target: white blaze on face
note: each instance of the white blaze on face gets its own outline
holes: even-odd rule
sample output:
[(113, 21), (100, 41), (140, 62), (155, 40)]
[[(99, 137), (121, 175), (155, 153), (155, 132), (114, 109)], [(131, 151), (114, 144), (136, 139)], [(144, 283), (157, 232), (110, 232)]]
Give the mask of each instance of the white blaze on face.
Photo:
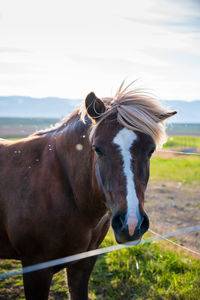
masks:
[(132, 158), (130, 150), (131, 147), (134, 143), (137, 138), (137, 135), (132, 131), (128, 129), (124, 128), (118, 132), (113, 141), (120, 149), (122, 157), (123, 165), (124, 176), (126, 177), (127, 187), (127, 214), (126, 218), (130, 236), (131, 234), (132, 236), (134, 232), (137, 225), (140, 220), (139, 206), (139, 202), (136, 194), (133, 171), (131, 165)]

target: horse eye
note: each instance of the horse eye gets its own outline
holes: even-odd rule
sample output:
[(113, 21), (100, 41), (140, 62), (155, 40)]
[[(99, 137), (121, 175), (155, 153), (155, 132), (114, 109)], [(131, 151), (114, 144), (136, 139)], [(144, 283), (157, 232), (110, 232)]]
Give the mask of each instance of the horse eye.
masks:
[(97, 154), (97, 155), (102, 156), (103, 154), (101, 150), (99, 149), (100, 148), (94, 145), (93, 147), (94, 149)]
[(154, 152), (155, 150), (155, 148), (151, 148), (153, 149), (148, 153), (148, 157), (150, 158)]

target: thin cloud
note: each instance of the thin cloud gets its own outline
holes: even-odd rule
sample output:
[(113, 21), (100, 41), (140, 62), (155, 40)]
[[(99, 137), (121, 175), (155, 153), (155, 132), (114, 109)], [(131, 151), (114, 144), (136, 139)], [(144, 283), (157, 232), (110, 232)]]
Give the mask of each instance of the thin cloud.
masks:
[(128, 21), (144, 25), (153, 26), (151, 27), (156, 26), (167, 27), (169, 31), (170, 30), (180, 32), (180, 31), (191, 32), (195, 32), (199, 33), (200, 31), (200, 15), (198, 16), (185, 16), (178, 20), (179, 19), (177, 16), (176, 20), (171, 19), (167, 20), (157, 19), (156, 18), (152, 19), (141, 19), (129, 17), (120, 17), (123, 19), (127, 21)]
[(171, 20), (171, 21), (158, 20), (154, 20), (140, 19), (128, 17), (120, 17), (123, 19), (128, 21), (145, 25), (156, 26), (166, 26), (173, 27), (181, 29), (185, 29), (187, 31), (200, 32), (200, 17), (196, 16), (187, 16), (189, 17), (184, 17), (184, 20), (176, 21)]
[[(3, 19), (0, 23), (2, 28), (0, 54), (0, 79), (4, 80), (6, 87), (1, 80), (0, 89), (5, 94), (9, 94), (11, 89), (19, 94), (40, 95), (52, 94), (62, 96), (81, 97), (91, 86), (100, 91), (105, 89), (109, 91), (111, 86), (119, 83), (124, 78), (140, 78), (145, 81), (144, 85), (157, 91), (161, 97), (174, 98), (197, 98), (199, 94), (199, 60), (200, 38), (199, 29), (200, 11), (196, 2), (191, 0), (146, 0), (135, 2), (131, 0), (127, 0), (125, 5), (120, 1), (112, 0), (108, 1), (104, 0), (96, 4), (89, 0), (85, 0), (78, 11), (76, 3), (63, 0), (58, 4), (44, 0), (45, 2), (21, 0), (20, 5), (14, 3), (12, 9), (5, 0)], [(19, 83), (20, 78), (32, 79), (30, 81), (15, 85), (14, 80)], [(37, 25), (34, 19), (37, 14)], [(10, 79), (10, 87), (6, 86)], [(96, 19), (97, 14), (102, 17)]]
[(200, 32), (200, 2), (196, 0), (167, 0), (169, 1), (163, 0), (154, 0), (152, 7), (146, 10), (143, 16), (139, 18), (137, 17), (123, 16), (122, 19), (132, 22), (150, 26), (156, 26), (165, 27), (169, 30), (179, 32)]
[[(149, 55), (151, 55), (165, 61), (168, 61), (170, 64), (180, 68), (192, 68), (192, 70), (199, 70), (200, 68), (200, 53), (191, 53), (191, 51), (187, 50), (186, 49), (181, 51), (174, 49), (165, 49), (163, 52), (163, 49), (161, 49), (149, 48), (148, 51), (143, 51)], [(184, 60), (184, 65), (183, 63)]]
[(13, 75), (17, 75), (30, 74), (35, 71), (38, 71), (36, 66), (34, 64), (28, 63), (5, 62), (0, 62), (0, 74)]
[(153, 69), (158, 71), (161, 66), (165, 66), (160, 62), (162, 61), (157, 60), (157, 64), (153, 63), (155, 61), (147, 63), (146, 61), (144, 62), (136, 57), (136, 54), (135, 56), (135, 60), (123, 59), (119, 58), (101, 57), (97, 57), (87, 56), (76, 54), (72, 54), (67, 56), (69, 58), (73, 61), (75, 62), (84, 64), (96, 67), (101, 68), (104, 70), (116, 71), (119, 72), (119, 70), (123, 72), (123, 71), (128, 72), (129, 70), (133, 70), (136, 68), (140, 68), (140, 69), (144, 66), (146, 70), (152, 71)]
[(25, 53), (23, 54), (28, 53), (26, 54), (31, 53), (33, 52), (25, 49), (15, 48), (4, 47), (0, 47), (0, 53)]

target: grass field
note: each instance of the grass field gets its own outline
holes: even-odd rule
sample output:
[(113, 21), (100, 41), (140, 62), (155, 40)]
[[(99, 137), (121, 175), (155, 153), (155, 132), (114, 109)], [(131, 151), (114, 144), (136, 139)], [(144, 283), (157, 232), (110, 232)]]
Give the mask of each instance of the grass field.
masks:
[(200, 124), (196, 123), (170, 123), (168, 124), (167, 125), (167, 132), (169, 136), (174, 136), (172, 135), (181, 136), (199, 136), (200, 134)]
[[(97, 295), (103, 295), (103, 297), (98, 299), (132, 299), (199, 299), (200, 295), (200, 260), (195, 259), (190, 256), (186, 256), (182, 251), (178, 253), (170, 248), (166, 248), (165, 242), (157, 244), (147, 244), (142, 246), (138, 246), (130, 249), (125, 249), (111, 253), (105, 256), (100, 257), (95, 267), (91, 280), (90, 288), (93, 292), (93, 299), (97, 299)], [(104, 246), (110, 245), (111, 241), (114, 242), (111, 231), (104, 242)]]
[[(93, 270), (89, 285), (90, 295), (90, 299), (104, 299), (109, 300), (113, 299), (117, 300), (128, 299), (187, 299), (196, 300), (200, 298), (200, 260), (188, 255), (181, 251), (178, 252), (170, 247), (165, 242), (159, 243), (148, 244), (118, 251), (100, 256)], [(18, 276), (2, 281), (0, 281), (0, 299), (24, 299), (22, 284), (22, 276)], [(64, 270), (54, 276), (51, 288), (51, 299), (68, 299), (68, 290), (66, 286)], [(10, 260), (0, 261), (1, 271), (5, 272), (14, 267), (19, 267), (18, 263)], [(103, 243), (102, 247), (109, 246), (114, 243), (113, 233), (110, 231)], [(4, 294), (5, 298), (1, 298)]]
[(56, 118), (24, 118), (4, 117), (0, 117), (0, 127), (28, 127), (35, 127), (37, 128), (46, 127), (56, 123), (60, 120)]
[(53, 125), (59, 121), (59, 119), (51, 118), (8, 118), (4, 117), (6, 118), (0, 118), (0, 136), (1, 138), (14, 137), (20, 137), (22, 138), (27, 136), (39, 130), (43, 129), (48, 128), (52, 125)]
[[(200, 156), (190, 155), (175, 155), (168, 157), (153, 157), (151, 160), (151, 180), (164, 181), (162, 180), (180, 182), (186, 184), (190, 184), (200, 185)], [(181, 151), (185, 149), (197, 149), (194, 151), (199, 151), (200, 147), (200, 137), (188, 136), (173, 136), (169, 137), (167, 143), (162, 147), (166, 150), (176, 150)]]
[(200, 137), (194, 136), (169, 136), (168, 139), (167, 143), (164, 145), (164, 149), (173, 148), (200, 148)]
[(186, 184), (192, 184), (199, 185), (200, 187), (200, 156), (174, 156), (176, 157), (164, 158), (156, 157), (152, 158), (151, 163), (151, 174), (150, 178), (151, 180), (168, 181), (173, 181), (180, 182)]

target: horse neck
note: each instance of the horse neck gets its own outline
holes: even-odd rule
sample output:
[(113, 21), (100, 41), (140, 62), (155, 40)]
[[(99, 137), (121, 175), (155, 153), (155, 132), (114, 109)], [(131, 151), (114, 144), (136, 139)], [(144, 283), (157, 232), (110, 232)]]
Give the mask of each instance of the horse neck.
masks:
[(58, 135), (57, 142), (57, 150), (60, 161), (65, 170), (64, 171), (68, 179), (74, 194), (74, 199), (76, 205), (85, 215), (89, 215), (90, 219), (95, 219), (102, 217), (106, 210), (105, 205), (105, 201), (104, 197), (102, 193), (99, 189), (96, 180), (94, 176), (93, 165), (93, 153), (91, 145), (89, 139), (89, 129), (91, 125), (89, 120), (84, 124), (79, 118), (79, 114), (74, 114), (68, 121), (65, 127), (60, 135)]

